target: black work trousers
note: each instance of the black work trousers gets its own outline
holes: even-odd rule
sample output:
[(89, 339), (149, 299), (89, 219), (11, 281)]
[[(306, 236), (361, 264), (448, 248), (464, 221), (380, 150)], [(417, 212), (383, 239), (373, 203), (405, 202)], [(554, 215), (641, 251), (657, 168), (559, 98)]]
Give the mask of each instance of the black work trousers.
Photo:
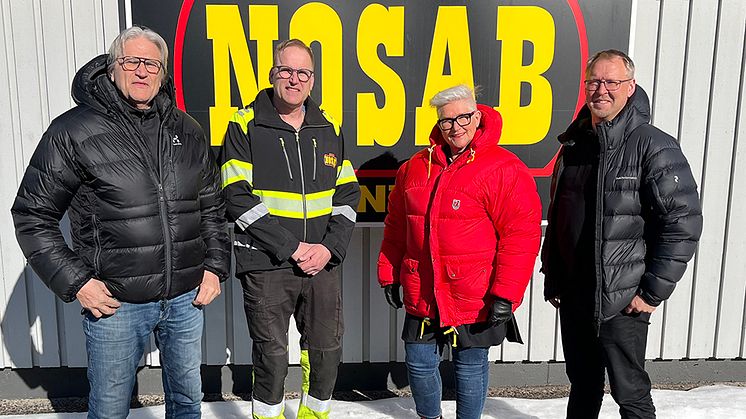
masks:
[(587, 306), (587, 300), (582, 305), (567, 298), (562, 298), (560, 308), (563, 350), (565, 357), (567, 375), (571, 383), (571, 388), (567, 410), (567, 419), (575, 419), (598, 418), (604, 392), (605, 370), (608, 374), (611, 394), (619, 406), (620, 415), (622, 419), (643, 418), (648, 419), (655, 418), (655, 410), (651, 396), (651, 383), (648, 375), (644, 368), (647, 336), (650, 314), (626, 315), (622, 313), (600, 325), (598, 333), (593, 318), (593, 308)]
[(308, 365), (304, 365), (304, 385), (308, 382), (308, 394), (319, 400), (327, 400), (331, 398), (341, 357), (341, 339), (343, 332), (343, 323), (339, 267), (324, 269), (312, 278), (293, 269), (282, 269), (269, 271), (249, 272), (238, 276), (241, 281), (244, 293), (244, 305), (250, 335), (253, 341), (252, 349), (253, 375), (253, 397), (266, 404), (275, 405), (284, 400), (284, 383), (288, 370), (288, 332), (290, 317), (294, 315), (297, 328), (301, 335), (300, 342), (301, 349), (308, 352)]

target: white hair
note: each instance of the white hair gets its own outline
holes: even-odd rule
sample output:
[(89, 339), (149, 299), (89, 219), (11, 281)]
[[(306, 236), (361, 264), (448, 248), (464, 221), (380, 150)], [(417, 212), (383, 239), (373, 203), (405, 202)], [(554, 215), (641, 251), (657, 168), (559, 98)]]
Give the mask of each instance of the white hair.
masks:
[(130, 40), (140, 38), (145, 38), (154, 44), (160, 52), (161, 56), (162, 72), (160, 76), (163, 81), (167, 76), (168, 47), (164, 39), (156, 32), (144, 26), (133, 26), (122, 31), (113, 41), (108, 51), (108, 65), (107, 70), (111, 75), (116, 60), (124, 55), (124, 43)]
[(475, 109), (476, 109), (476, 103), (474, 91), (468, 85), (461, 84), (446, 89), (435, 94), (429, 101), (429, 105), (438, 109), (449, 103), (460, 100), (469, 100)]

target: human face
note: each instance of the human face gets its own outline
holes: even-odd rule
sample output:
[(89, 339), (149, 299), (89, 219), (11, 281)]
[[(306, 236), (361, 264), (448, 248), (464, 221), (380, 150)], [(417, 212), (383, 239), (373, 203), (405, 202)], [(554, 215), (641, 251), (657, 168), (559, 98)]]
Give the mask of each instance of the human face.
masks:
[(281, 66), (288, 67), (295, 70), (305, 69), (313, 71), (313, 67), (310, 55), (303, 49), (299, 47), (291, 46), (284, 49), (278, 56), (274, 67), (270, 73), (270, 80), (273, 84), (274, 94), (274, 105), (281, 113), (288, 113), (301, 108), (303, 104), (310, 94), (314, 84), (314, 77), (313, 72), (309, 80), (305, 82), (299, 80), (297, 71), (293, 71), (289, 79), (283, 79), (278, 77), (276, 67)]
[(629, 98), (634, 92), (636, 84), (634, 79), (630, 79), (622, 59), (618, 57), (608, 59), (601, 59), (594, 64), (587, 75), (586, 80), (628, 80), (622, 82), (618, 90), (614, 91), (609, 91), (604, 83), (600, 84), (597, 90), (593, 91), (585, 89), (586, 101), (592, 116), (592, 121), (594, 125), (600, 122), (611, 120), (619, 114), (626, 104)]
[[(131, 71), (125, 70), (122, 66), (121, 61), (117, 60), (114, 65), (111, 78), (126, 100), (132, 105), (138, 109), (146, 109), (150, 108), (152, 100), (157, 94), (161, 86), (161, 81), (163, 77), (162, 69), (156, 74), (152, 74), (148, 72), (144, 63), (141, 63), (135, 70)], [(157, 46), (146, 38), (142, 37), (127, 40), (123, 46), (123, 57), (136, 57), (161, 61), (161, 54)]]
[(447, 130), (440, 129), (445, 140), (448, 144), (453, 154), (457, 153), (470, 144), (481, 121), (481, 113), (476, 108), (474, 102), (467, 99), (463, 99), (447, 103), (437, 110), (439, 119), (450, 118), (456, 118), (461, 115), (468, 114), (474, 112), (469, 123), (462, 127), (459, 123), (453, 123), (451, 128)]

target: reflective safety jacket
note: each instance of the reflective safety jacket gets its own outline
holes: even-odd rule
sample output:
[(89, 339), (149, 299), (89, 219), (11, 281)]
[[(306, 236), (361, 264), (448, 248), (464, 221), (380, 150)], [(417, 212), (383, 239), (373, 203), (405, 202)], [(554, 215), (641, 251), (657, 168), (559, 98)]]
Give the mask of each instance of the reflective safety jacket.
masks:
[(305, 119), (300, 129), (296, 130), (280, 118), (272, 103), (273, 89), (260, 91), (254, 102), (236, 113), (228, 125), (220, 155), (221, 168), (226, 204), (226, 215), (235, 225), (234, 249), (236, 257), (236, 273), (291, 267), (290, 258), (301, 242), (322, 244), (333, 254), (329, 264), (339, 264), (343, 261), (355, 222), (360, 193), (353, 166), (345, 157), (343, 136), (339, 125), (309, 98), (305, 103)]

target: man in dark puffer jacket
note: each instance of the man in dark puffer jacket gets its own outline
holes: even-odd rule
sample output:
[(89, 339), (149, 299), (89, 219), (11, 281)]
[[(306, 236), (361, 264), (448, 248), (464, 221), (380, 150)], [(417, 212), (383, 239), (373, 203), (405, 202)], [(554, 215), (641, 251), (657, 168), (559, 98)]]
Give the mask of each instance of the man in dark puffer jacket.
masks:
[[(200, 372), (203, 317), (200, 307), (210, 303), (220, 292), (220, 281), (227, 278), (230, 257), (219, 174), (200, 124), (174, 106), (173, 86), (167, 76), (167, 45), (161, 36), (146, 28), (134, 27), (124, 30), (113, 42), (107, 55), (98, 56), (78, 71), (71, 91), (78, 106), (55, 119), (41, 139), (27, 169), (12, 209), (18, 240), (30, 265), (53, 292), (67, 303), (77, 298), (83, 308), (83, 322), (88, 358), (89, 418), (126, 418), (137, 367), (152, 331), (161, 353), (167, 417), (199, 417), (202, 394)], [(58, 224), (66, 210), (70, 216), (73, 250), (66, 245)]]
[(635, 83), (633, 62), (625, 53), (614, 50), (598, 52), (588, 62), (585, 75), (586, 105), (564, 134), (559, 137), (562, 147), (553, 175), (547, 228), (542, 255), (542, 270), (545, 274), (545, 298), (559, 308), (567, 375), (572, 385), (567, 411), (567, 418), (597, 418), (603, 397), (604, 371), (608, 370), (611, 391), (623, 418), (655, 418), (655, 410), (650, 393), (650, 380), (644, 369), (647, 332), (651, 313), (670, 296), (695, 251), (702, 227), (701, 209), (696, 184), (687, 161), (676, 139), (650, 125), (649, 97)]

